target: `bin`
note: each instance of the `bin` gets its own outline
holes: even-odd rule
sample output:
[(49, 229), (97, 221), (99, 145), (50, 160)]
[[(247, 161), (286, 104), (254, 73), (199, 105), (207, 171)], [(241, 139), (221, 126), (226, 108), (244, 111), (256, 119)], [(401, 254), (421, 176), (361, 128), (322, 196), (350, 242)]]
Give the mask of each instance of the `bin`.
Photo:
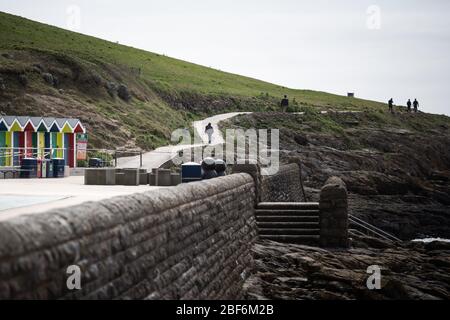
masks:
[(203, 171), (202, 178), (205, 179), (210, 179), (215, 178), (218, 176), (216, 171), (215, 169), (216, 165), (215, 164), (215, 160), (212, 158), (208, 157), (203, 160), (201, 166)]
[(64, 178), (65, 166), (65, 159), (61, 158), (54, 158), (53, 160), (52, 158), (53, 166), (53, 177), (56, 178)]
[(217, 159), (215, 162), (215, 169), (217, 173), (218, 176), (225, 176), (226, 174), (226, 169), (227, 169), (225, 161), (221, 159)]
[(104, 166), (103, 160), (99, 158), (90, 158), (89, 161), (89, 167), (92, 168), (99, 168)]
[(194, 181), (198, 181), (202, 180), (202, 169), (200, 164), (194, 162), (190, 162), (182, 165), (181, 173), (182, 177), (182, 183), (186, 183)]
[(38, 169), (37, 167), (38, 165), (38, 160), (35, 158), (26, 158), (22, 159), (22, 160), (20, 176), (22, 178), (36, 178)]

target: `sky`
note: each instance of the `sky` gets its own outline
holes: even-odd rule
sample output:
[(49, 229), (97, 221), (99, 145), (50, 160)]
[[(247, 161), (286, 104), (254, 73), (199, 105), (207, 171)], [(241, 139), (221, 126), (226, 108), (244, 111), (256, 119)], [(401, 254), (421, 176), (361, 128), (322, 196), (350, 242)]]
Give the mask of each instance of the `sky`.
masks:
[(292, 88), (318, 90), (344, 95), (354, 91), (357, 97), (385, 102), (392, 97), (397, 105), (405, 105), (408, 98), (419, 100), (423, 111), (450, 115), (450, 101), (447, 97), (450, 85), (450, 1), (446, 0), (334, 0), (166, 0), (57, 0), (0, 0), (0, 10), (67, 29), (222, 70), (263, 80)]

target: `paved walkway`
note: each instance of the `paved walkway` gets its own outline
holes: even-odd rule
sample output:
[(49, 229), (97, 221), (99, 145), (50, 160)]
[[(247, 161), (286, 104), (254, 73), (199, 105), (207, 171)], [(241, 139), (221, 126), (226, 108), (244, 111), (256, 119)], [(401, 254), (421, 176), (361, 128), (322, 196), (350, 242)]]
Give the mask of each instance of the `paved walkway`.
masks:
[[(84, 176), (70, 176), (72, 177), (57, 179), (0, 179), (0, 221), (16, 216), (24, 214), (33, 214), (47, 211), (53, 209), (75, 205), (88, 201), (96, 201), (117, 196), (149, 191), (159, 188), (146, 185), (140, 186), (88, 186), (84, 185)], [(163, 164), (176, 156), (178, 151), (188, 148), (207, 145), (208, 141), (207, 135), (204, 133), (204, 129), (208, 123), (212, 124), (215, 132), (212, 141), (212, 145), (220, 144), (224, 142), (222, 135), (218, 128), (218, 122), (231, 118), (242, 113), (228, 113), (214, 116), (200, 121), (193, 122), (195, 130), (202, 141), (197, 144), (187, 145), (171, 145), (159, 148), (151, 152), (143, 154), (143, 167), (148, 169), (157, 168)], [(120, 167), (139, 167), (140, 161), (139, 155), (134, 157), (119, 158), (118, 163)]]
[[(231, 113), (222, 114), (210, 117), (203, 120), (194, 122), (193, 125), (195, 131), (202, 141), (196, 144), (180, 145), (171, 145), (158, 148), (150, 152), (144, 153), (142, 156), (142, 168), (150, 170), (154, 168), (158, 168), (165, 163), (177, 156), (177, 153), (181, 150), (195, 147), (206, 146), (208, 143), (208, 139), (207, 135), (204, 131), (207, 124), (211, 122), (214, 132), (211, 145), (224, 144), (224, 139), (218, 127), (219, 122), (224, 120), (229, 119), (241, 114), (247, 114), (250, 112), (235, 112)], [(125, 168), (136, 168), (140, 166), (140, 156), (133, 156), (131, 157), (118, 158), (118, 167)]]
[(66, 178), (50, 179), (0, 179), (0, 220), (7, 219), (22, 214), (32, 214), (47, 211), (52, 209), (76, 205), (88, 201), (96, 201), (117, 196), (143, 192), (159, 188), (146, 185), (140, 186), (88, 186), (84, 185), (84, 177), (76, 176)]

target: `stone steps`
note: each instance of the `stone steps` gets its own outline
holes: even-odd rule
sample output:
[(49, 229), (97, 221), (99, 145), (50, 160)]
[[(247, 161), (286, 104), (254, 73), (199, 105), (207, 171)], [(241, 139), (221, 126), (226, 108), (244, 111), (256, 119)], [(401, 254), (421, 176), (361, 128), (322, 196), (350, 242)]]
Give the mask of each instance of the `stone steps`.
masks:
[(320, 230), (311, 228), (310, 229), (292, 228), (259, 228), (259, 231), (258, 229), (260, 235), (313, 235), (319, 235)]
[(266, 209), (271, 210), (319, 210), (319, 203), (314, 202), (308, 203), (286, 202), (262, 202), (257, 205), (257, 209), (261, 209), (262, 210)]
[(269, 235), (271, 236), (265, 235), (261, 235), (259, 236), (261, 240), (268, 240), (285, 243), (292, 243), (297, 244), (312, 245), (317, 246), (319, 242), (320, 236), (316, 235)]
[(286, 216), (274, 214), (275, 215), (259, 216), (257, 214), (256, 218), (257, 222), (309, 222), (319, 222), (319, 217), (310, 215), (306, 216), (299, 215), (297, 216)]
[(284, 210), (276, 209), (272, 210), (266, 209), (256, 209), (256, 212), (255, 210), (257, 216), (271, 216), (275, 215), (286, 216), (298, 216), (300, 212), (302, 216), (318, 216), (319, 214), (319, 210)]
[(291, 202), (285, 203), (272, 203), (264, 202), (258, 204), (255, 212), (258, 230), (259, 238), (263, 240), (270, 240), (280, 242), (301, 244), (314, 245), (318, 245), (320, 237), (319, 214), (319, 203), (295, 203)]
[(267, 229), (279, 228), (294, 229), (292, 228), (299, 229), (314, 229), (314, 228), (318, 229), (319, 227), (319, 223), (317, 222), (291, 222), (293, 221), (281, 222), (277, 221), (273, 222), (258, 222), (257, 220), (257, 224), (258, 228), (269, 228)]

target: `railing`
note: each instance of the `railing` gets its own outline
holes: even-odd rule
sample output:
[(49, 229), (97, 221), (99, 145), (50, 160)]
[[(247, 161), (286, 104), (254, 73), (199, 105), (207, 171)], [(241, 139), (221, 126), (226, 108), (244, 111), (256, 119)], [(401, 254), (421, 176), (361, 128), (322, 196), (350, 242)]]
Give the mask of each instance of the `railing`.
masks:
[(350, 226), (352, 226), (356, 228), (354, 232), (358, 235), (368, 235), (366, 234), (372, 235), (391, 242), (401, 242), (401, 240), (393, 235), (386, 232), (352, 215), (349, 215), (349, 222)]
[(59, 157), (63, 157), (67, 149), (63, 148), (37, 148), (13, 147), (0, 147), (0, 166), (20, 166), (23, 159), (31, 157), (41, 159), (49, 159)]
[[(72, 148), (52, 148), (54, 147), (47, 148), (25, 147), (0, 147), (0, 167), (21, 167), (22, 159), (30, 157), (40, 159), (65, 158), (68, 153), (76, 157), (76, 149)], [(109, 167), (117, 167), (117, 159), (120, 157), (135, 157), (139, 156), (140, 162), (140, 167), (142, 167), (142, 158), (143, 152), (140, 150), (121, 150), (99, 149), (86, 149), (86, 155), (85, 160), (81, 160), (74, 158), (74, 165), (76, 161), (76, 167), (89, 167), (89, 159), (97, 158), (102, 161), (102, 166)]]

